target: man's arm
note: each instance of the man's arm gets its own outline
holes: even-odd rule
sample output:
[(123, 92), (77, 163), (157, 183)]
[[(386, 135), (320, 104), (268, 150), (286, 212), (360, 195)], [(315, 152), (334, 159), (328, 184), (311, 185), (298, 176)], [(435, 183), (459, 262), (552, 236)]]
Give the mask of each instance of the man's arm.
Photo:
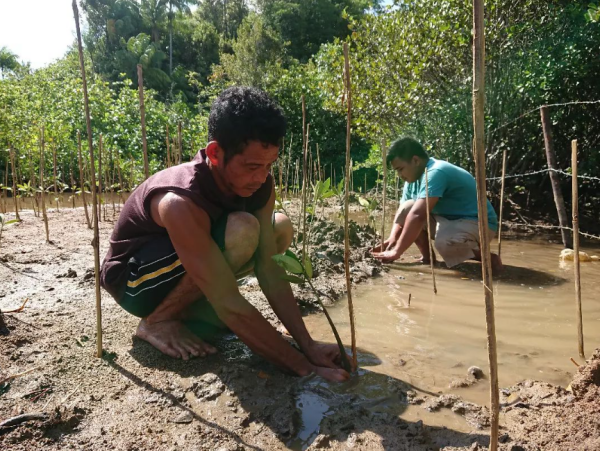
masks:
[(330, 368), (337, 368), (333, 361), (339, 358), (339, 352), (336, 345), (322, 345), (315, 342), (310, 336), (304, 323), (298, 306), (289, 283), (281, 278), (286, 274), (284, 270), (273, 261), (272, 256), (277, 253), (275, 237), (272, 224), (272, 216), (275, 199), (275, 193), (273, 189), (270, 199), (264, 207), (254, 213), (260, 223), (260, 235), (255, 262), (255, 274), (262, 290), (274, 311), (311, 362), (318, 366), (326, 366)]
[(169, 235), (183, 266), (211, 303), (220, 319), (255, 352), (273, 363), (289, 369), (300, 375), (306, 375), (316, 370), (315, 366), (308, 361), (306, 357), (289, 345), (254, 307), (247, 302), (239, 292), (235, 278), (225, 259), (210, 234), (210, 220), (207, 214), (190, 200), (172, 192), (163, 197), (158, 206), (158, 214)]
[[(372, 254), (377, 258), (379, 258), (385, 261), (394, 261), (401, 257), (406, 250), (415, 242), (422, 230), (427, 220), (427, 206), (426, 199), (418, 199), (414, 204), (409, 213), (402, 229), (400, 237), (393, 248), (385, 252), (377, 253)], [(432, 196), (429, 200), (429, 210), (430, 213), (440, 198)]]

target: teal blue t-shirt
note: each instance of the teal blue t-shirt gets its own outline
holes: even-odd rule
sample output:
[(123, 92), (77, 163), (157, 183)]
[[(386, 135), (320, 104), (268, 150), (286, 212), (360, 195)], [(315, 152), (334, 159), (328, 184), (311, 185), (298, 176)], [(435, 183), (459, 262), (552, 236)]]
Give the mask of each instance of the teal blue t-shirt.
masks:
[[(458, 219), (467, 219), (478, 220), (477, 196), (476, 183), (474, 178), (468, 171), (445, 161), (430, 158), (427, 164), (428, 172), (428, 179), (429, 197), (438, 197), (439, 199), (431, 213), (453, 220)], [(403, 192), (402, 201), (422, 199), (426, 198), (425, 172), (420, 179), (412, 183), (405, 182)], [(498, 228), (498, 222), (496, 213), (488, 199), (487, 203), (489, 228), (495, 232)]]

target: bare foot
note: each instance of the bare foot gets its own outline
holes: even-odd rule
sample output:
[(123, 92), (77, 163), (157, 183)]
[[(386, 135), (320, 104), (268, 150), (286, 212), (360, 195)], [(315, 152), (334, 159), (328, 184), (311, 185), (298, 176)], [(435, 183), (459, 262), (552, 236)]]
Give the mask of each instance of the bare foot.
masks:
[[(422, 256), (418, 258), (415, 258), (415, 262), (420, 263), (424, 265), (430, 265), (431, 261), (430, 257), (428, 256)], [(433, 259), (434, 263), (437, 263), (436, 258), (434, 253), (434, 257)]]
[(170, 320), (149, 324), (146, 319), (142, 319), (139, 324), (136, 333), (138, 337), (146, 341), (165, 354), (175, 358), (181, 358), (186, 361), (191, 357), (204, 357), (208, 354), (214, 354), (218, 351), (214, 347), (204, 342), (192, 333), (179, 320)]

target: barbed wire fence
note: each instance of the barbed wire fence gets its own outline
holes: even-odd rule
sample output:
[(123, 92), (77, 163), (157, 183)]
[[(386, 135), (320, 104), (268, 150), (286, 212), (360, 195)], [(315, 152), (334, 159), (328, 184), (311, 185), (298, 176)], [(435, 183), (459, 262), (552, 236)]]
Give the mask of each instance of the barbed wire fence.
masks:
[[(585, 105), (600, 104), (600, 100), (593, 100), (591, 101), (576, 101), (543, 105), (529, 110), (515, 118), (487, 132), (489, 136), (505, 128), (534, 113), (538, 113), (544, 108), (577, 105)], [(571, 178), (574, 176), (569, 172), (558, 168), (549, 167), (543, 169), (514, 174), (509, 174), (502, 176), (485, 178), (487, 182), (492, 182), (513, 179), (522, 179), (535, 176), (549, 174), (556, 174)], [(556, 226), (552, 225), (546, 225), (532, 224), (528, 222), (520, 215), (519, 215), (524, 222), (522, 223), (511, 222), (512, 225), (538, 229), (567, 231), (573, 233), (573, 228), (563, 225)], [(600, 183), (600, 177), (593, 176), (585, 174), (581, 175), (577, 174), (577, 179), (579, 179), (594, 183)], [(579, 231), (579, 235), (589, 239), (600, 240), (600, 236), (595, 235), (585, 232)], [(494, 159), (504, 152), (502, 148), (488, 156), (488, 162)]]

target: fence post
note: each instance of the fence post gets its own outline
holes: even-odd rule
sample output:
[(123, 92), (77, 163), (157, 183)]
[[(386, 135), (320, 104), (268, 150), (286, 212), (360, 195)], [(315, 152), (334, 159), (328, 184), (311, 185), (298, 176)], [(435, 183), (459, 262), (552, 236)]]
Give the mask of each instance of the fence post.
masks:
[(579, 245), (579, 230), (578, 207), (578, 181), (577, 177), (578, 167), (577, 144), (577, 140), (572, 140), (572, 208), (573, 230), (574, 252), (575, 250), (574, 263), (575, 288), (578, 334), (578, 349), (580, 357), (585, 358), (584, 349), (582, 314), (581, 297), (580, 266)]
[(562, 193), (559, 176), (555, 171), (556, 167), (556, 157), (553, 146), (551, 126), (546, 105), (540, 108), (541, 120), (544, 138), (546, 156), (553, 193), (558, 215), (562, 238), (565, 248), (573, 249), (573, 243), (572, 238), (567, 229), (568, 225), (568, 218)]

